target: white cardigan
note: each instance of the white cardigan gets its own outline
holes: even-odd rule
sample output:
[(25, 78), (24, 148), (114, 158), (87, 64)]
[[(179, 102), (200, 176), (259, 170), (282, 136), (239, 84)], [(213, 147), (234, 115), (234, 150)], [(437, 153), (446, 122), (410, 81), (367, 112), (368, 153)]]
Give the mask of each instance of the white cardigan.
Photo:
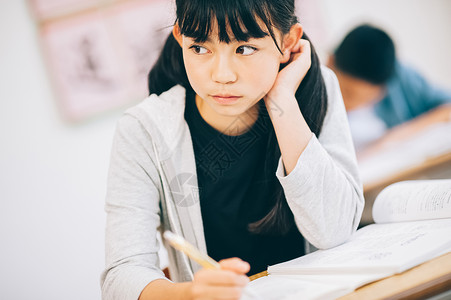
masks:
[[(164, 274), (159, 268), (157, 230), (168, 229), (183, 236), (202, 251), (206, 252), (206, 248), (198, 192), (195, 160), (189, 128), (184, 118), (185, 102), (185, 89), (178, 85), (159, 96), (151, 95), (140, 104), (128, 110), (118, 122), (112, 150), (105, 209), (107, 213), (106, 236), (106, 267), (101, 277), (102, 299), (136, 300), (146, 285), (155, 279), (164, 278)], [(288, 203), (294, 215), (298, 228), (307, 241), (306, 252), (311, 252), (310, 244), (318, 248), (330, 248), (345, 242), (357, 228), (364, 205), (363, 193), (346, 115), (337, 79), (331, 70), (322, 66), (322, 73), (326, 84), (328, 96), (328, 109), (319, 139), (314, 135), (300, 157), (294, 170), (286, 177), (280, 158), (276, 175), (282, 186)], [(175, 281), (189, 281), (200, 267), (183, 254), (168, 247), (171, 277)]]

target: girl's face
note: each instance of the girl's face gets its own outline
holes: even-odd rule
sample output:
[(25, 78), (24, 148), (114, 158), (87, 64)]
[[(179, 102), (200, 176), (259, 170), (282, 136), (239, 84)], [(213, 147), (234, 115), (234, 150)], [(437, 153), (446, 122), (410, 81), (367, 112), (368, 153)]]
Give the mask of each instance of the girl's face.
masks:
[(245, 42), (233, 40), (229, 43), (220, 42), (216, 31), (213, 31), (208, 40), (202, 43), (196, 43), (194, 39), (179, 34), (176, 27), (173, 34), (181, 45), (186, 70), (190, 84), (196, 93), (208, 106), (211, 112), (221, 116), (239, 116), (252, 107), (269, 92), (276, 79), (283, 56), (279, 51), (270, 35), (262, 38), (252, 38)]

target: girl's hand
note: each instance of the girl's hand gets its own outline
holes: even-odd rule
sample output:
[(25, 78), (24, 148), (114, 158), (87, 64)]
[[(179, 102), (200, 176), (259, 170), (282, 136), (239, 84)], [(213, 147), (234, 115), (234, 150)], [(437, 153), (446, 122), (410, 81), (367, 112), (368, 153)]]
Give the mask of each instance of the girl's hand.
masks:
[(285, 96), (290, 95), (294, 95), (299, 86), (301, 82), (305, 76), (311, 65), (311, 52), (310, 45), (309, 41), (304, 39), (300, 39), (296, 45), (292, 48), (291, 55), (290, 59), (287, 64), (279, 73), (273, 86), (266, 96), (264, 101), (266, 101), (280, 95)]
[(250, 269), (249, 264), (238, 258), (232, 258), (219, 261), (222, 269), (202, 269), (195, 273), (191, 288), (191, 293), (192, 299), (239, 299), (241, 298), (242, 292), (249, 281), (249, 278), (245, 275)]
[(295, 93), (308, 71), (311, 65), (311, 53), (310, 44), (307, 40), (301, 39), (291, 49), (291, 54), (287, 64), (278, 74), (272, 88), (264, 98), (266, 108), (274, 128), (281, 153), (284, 169), (286, 175), (290, 174), (296, 166), (300, 156), (308, 144), (313, 134), (303, 116), (295, 97)]

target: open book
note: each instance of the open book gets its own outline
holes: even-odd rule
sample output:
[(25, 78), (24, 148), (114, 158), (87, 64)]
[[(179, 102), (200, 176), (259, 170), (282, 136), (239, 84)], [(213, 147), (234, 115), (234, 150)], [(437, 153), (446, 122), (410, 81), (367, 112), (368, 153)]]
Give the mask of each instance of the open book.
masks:
[[(333, 299), (351, 292), (356, 288), (362, 285), (409, 269), (415, 266), (451, 251), (451, 180), (427, 180), (423, 181), (406, 181), (393, 184), (382, 191), (376, 199), (373, 208), (373, 217), (376, 223), (364, 227), (358, 230), (349, 241), (337, 247), (325, 250), (320, 250), (293, 260), (268, 267), (268, 278), (252, 281), (249, 287), (257, 291), (264, 285), (267, 291), (272, 285), (274, 295), (278, 293), (280, 297), (275, 299), (295, 299), (294, 294), (283, 292), (290, 289), (286, 287), (281, 289), (279, 284), (270, 282), (282, 281), (286, 284), (293, 283), (292, 289), (296, 289), (296, 284), (301, 287), (305, 286), (307, 294), (302, 294), (304, 299)], [(310, 294), (308, 290), (309, 282), (324, 285), (321, 289), (316, 288)], [(264, 295), (261, 299), (272, 299), (269, 292)], [(325, 292), (318, 296), (321, 291)]]

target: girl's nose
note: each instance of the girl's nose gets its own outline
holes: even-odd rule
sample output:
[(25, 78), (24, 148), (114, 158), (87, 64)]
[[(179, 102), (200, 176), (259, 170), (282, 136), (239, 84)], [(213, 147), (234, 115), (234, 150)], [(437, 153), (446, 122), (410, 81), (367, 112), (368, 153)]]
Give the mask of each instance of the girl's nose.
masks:
[(215, 61), (212, 72), (212, 78), (215, 82), (223, 84), (234, 83), (237, 79), (237, 75), (234, 69), (233, 64), (230, 58), (223, 56), (219, 55), (215, 60)]

